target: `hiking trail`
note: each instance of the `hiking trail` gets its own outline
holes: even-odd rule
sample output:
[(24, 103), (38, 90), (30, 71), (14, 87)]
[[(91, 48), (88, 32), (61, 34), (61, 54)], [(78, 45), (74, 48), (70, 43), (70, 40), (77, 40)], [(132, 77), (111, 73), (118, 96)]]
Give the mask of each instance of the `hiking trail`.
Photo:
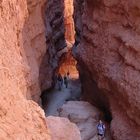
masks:
[[(48, 100), (47, 106), (45, 112), (47, 117), (48, 116), (57, 116), (66, 117), (64, 116), (60, 116), (61, 112), (60, 108), (63, 108), (63, 104), (65, 106), (69, 101), (73, 101), (73, 103), (79, 102), (79, 103), (84, 101), (80, 101), (81, 92), (81, 88), (80, 81), (79, 79), (71, 79), (70, 78), (68, 87), (67, 89), (63, 83), (63, 85), (61, 91), (58, 90), (58, 86), (56, 85), (54, 89), (47, 95), (47, 102)], [(84, 123), (80, 131), (83, 133), (80, 135), (88, 135), (88, 136), (84, 136), (82, 137), (87, 137), (88, 139), (83, 138), (82, 140), (93, 140), (98, 140), (97, 135), (96, 129), (96, 125), (95, 120), (92, 127), (93, 127), (94, 134), (96, 134), (95, 136), (90, 139), (89, 138), (89, 136), (92, 134), (88, 134), (91, 133), (89, 129), (92, 129), (90, 128), (85, 129), (88, 127), (89, 123), (85, 122)], [(107, 131), (106, 132), (106, 138), (105, 136), (104, 140), (111, 140), (110, 132), (109, 130), (109, 126), (110, 125), (106, 124)], [(71, 114), (73, 115), (75, 114), (71, 113), (67, 116), (70, 116)], [(85, 114), (86, 112), (88, 110), (85, 110)], [(79, 109), (76, 112), (81, 110)], [(76, 113), (75, 116), (78, 116)], [(85, 127), (84, 130), (83, 129), (84, 126)], [(71, 121), (73, 122), (72, 119)], [(70, 110), (69, 108), (68, 110)], [(65, 112), (64, 113), (65, 115)], [(90, 124), (91, 126), (91, 123)], [(84, 131), (86, 132), (83, 132)]]

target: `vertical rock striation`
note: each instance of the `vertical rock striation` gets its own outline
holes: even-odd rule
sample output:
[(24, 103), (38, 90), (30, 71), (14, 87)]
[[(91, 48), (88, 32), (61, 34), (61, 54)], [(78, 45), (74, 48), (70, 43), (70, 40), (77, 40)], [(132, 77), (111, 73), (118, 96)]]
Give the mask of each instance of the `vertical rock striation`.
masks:
[(74, 0), (73, 4), (74, 2), (74, 14), (73, 18), (74, 16), (75, 29), (76, 33), (75, 34), (75, 45), (78, 45), (79, 41), (80, 42), (82, 34), (82, 16), (84, 11), (83, 7), (84, 9), (83, 2), (84, 4), (84, 0)]
[(50, 129), (51, 133), (51, 139), (54, 140), (81, 140), (81, 137), (80, 132), (77, 126), (69, 120), (66, 118), (49, 116), (46, 120), (48, 124), (48, 128)]
[[(140, 55), (139, 49), (140, 41), (140, 2), (137, 0), (132, 1), (128, 0), (127, 1), (123, 0), (101, 0), (85, 0), (83, 11), (84, 12), (81, 20), (76, 19), (76, 29), (78, 41), (80, 41), (78, 37), (81, 31), (79, 28), (83, 23), (83, 32), (81, 36), (80, 34), (81, 41), (77, 48), (75, 48), (77, 61), (78, 61), (78, 68), (79, 68), (82, 81), (84, 97), (92, 102), (102, 109), (108, 112), (111, 112), (112, 118), (111, 126), (112, 134), (115, 140), (134, 140), (132, 139), (139, 140), (140, 138), (140, 73), (140, 63), (139, 65)], [(77, 4), (76, 6), (76, 13), (80, 18), (81, 8)], [(75, 0), (75, 4), (76, 4), (81, 0)], [(77, 21), (82, 21), (80, 23)]]
[(73, 14), (74, 11), (73, 0), (64, 0), (64, 5), (65, 3), (64, 10), (64, 18), (65, 22), (64, 20), (65, 26), (65, 38), (68, 42), (73, 43), (74, 43), (75, 39), (75, 31), (74, 27)]
[[(41, 89), (44, 90), (45, 90), (52, 86), (52, 79), (54, 72), (59, 65), (59, 61), (62, 55), (65, 51), (66, 43), (65, 38), (65, 34), (64, 17), (64, 0), (59, 0), (61, 1), (55, 0), (48, 0), (46, 8), (46, 14), (45, 18), (46, 26), (46, 41), (48, 48), (42, 62), (40, 69), (40, 75)], [(49, 64), (49, 68), (48, 66)]]
[[(28, 90), (27, 92), (30, 92), (31, 94), (26, 93), (28, 97), (26, 98), (35, 100), (37, 103), (39, 100), (39, 96), (41, 92), (40, 90), (39, 77), (39, 68), (41, 64), (43, 56), (44, 56), (46, 49), (45, 29), (44, 22), (44, 18), (45, 8), (44, 10), (45, 1), (43, 0), (36, 1), (36, 2), (31, 0), (27, 0), (27, 7), (28, 13), (26, 18), (25, 16), (25, 21), (21, 32), (22, 36), (21, 37), (19, 33), (18, 35), (20, 40), (19, 44), (23, 47), (24, 51), (23, 57), (25, 54), (25, 63), (29, 64), (28, 65), (28, 73), (30, 73), (26, 75)], [(31, 96), (31, 97), (28, 96), (32, 95)]]
[(1, 74), (0, 83), (0, 89), (1, 93), (0, 100), (0, 140), (11, 140), (24, 139), (29, 140), (33, 139), (40, 140), (49, 140), (49, 133), (46, 126), (45, 117), (43, 112), (35, 102), (31, 101), (31, 99), (38, 101), (40, 91), (38, 78), (39, 72), (39, 66), (41, 62), (42, 57), (46, 49), (45, 40), (45, 30), (43, 21), (42, 16), (42, 7), (46, 0), (40, 0), (36, 1), (30, 0), (19, 1), (15, 0), (2, 0), (0, 3), (0, 76)]

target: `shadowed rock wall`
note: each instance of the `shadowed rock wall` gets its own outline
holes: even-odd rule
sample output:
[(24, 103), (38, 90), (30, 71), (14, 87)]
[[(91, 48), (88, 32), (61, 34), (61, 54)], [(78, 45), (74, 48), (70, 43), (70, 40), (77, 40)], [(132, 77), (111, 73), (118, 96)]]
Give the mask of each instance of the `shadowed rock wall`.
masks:
[(83, 7), (84, 9), (84, 0), (74, 0), (73, 4), (74, 2), (74, 13), (73, 18), (74, 16), (75, 29), (76, 33), (75, 34), (75, 45), (77, 46), (81, 39), (82, 33), (82, 16), (84, 11)]
[(74, 43), (75, 39), (75, 31), (73, 17), (74, 8), (73, 4), (73, 0), (64, 0), (64, 5), (65, 3), (64, 10), (64, 18), (65, 22), (64, 20), (65, 26), (65, 38), (68, 42), (73, 43)]
[(59, 62), (62, 55), (65, 51), (66, 43), (65, 38), (65, 34), (64, 17), (64, 0), (59, 0), (61, 1), (55, 0), (48, 0), (46, 8), (45, 23), (46, 21), (46, 41), (48, 48), (42, 62), (40, 69), (40, 79), (41, 87), (42, 91), (47, 89), (52, 86), (52, 78), (56, 69), (59, 65)]
[[(83, 18), (77, 21), (78, 17), (76, 15), (76, 19), (77, 43), (81, 37), (81, 43), (75, 48), (74, 52), (78, 62), (78, 69), (79, 69), (83, 87), (83, 95), (85, 99), (90, 101), (102, 109), (111, 112), (113, 119), (111, 125), (112, 134), (115, 140), (123, 140), (125, 139), (130, 140), (134, 139), (139, 140), (140, 138), (140, 83), (140, 76), (139, 71), (140, 66), (139, 62), (140, 58), (139, 46), (140, 34), (140, 6), (139, 8), (140, 2), (137, 0), (132, 1), (130, 0), (119, 0), (85, 0), (83, 11), (83, 15), (81, 16), (81, 6), (76, 6), (76, 13)], [(75, 0), (75, 4), (82, 2), (79, 0)], [(83, 28), (81, 28), (81, 23), (83, 24)], [(79, 33), (82, 32), (82, 35)]]

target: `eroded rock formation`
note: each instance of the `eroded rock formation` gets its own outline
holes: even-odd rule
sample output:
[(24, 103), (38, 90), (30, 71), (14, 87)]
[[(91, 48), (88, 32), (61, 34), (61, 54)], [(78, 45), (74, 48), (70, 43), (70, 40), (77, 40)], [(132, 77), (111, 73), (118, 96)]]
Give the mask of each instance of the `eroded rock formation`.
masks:
[(75, 39), (75, 30), (73, 18), (74, 7), (73, 4), (73, 0), (64, 0), (64, 5), (65, 3), (64, 10), (64, 17), (65, 31), (65, 38), (68, 42), (73, 43), (74, 43)]
[(76, 33), (75, 34), (75, 45), (79, 45), (77, 44), (79, 43), (81, 39), (82, 29), (82, 17), (84, 10), (84, 4), (83, 6), (84, 0), (74, 0), (74, 13), (73, 18), (74, 16), (75, 29)]
[[(139, 50), (140, 30), (140, 2), (136, 0), (132, 1), (128, 0), (101, 0), (85, 0), (84, 8), (84, 12), (82, 16), (83, 29), (82, 27), (79, 31), (79, 24), (80, 20), (76, 19), (76, 24), (77, 38), (79, 33), (83, 30), (81, 42), (75, 50), (81, 77), (83, 88), (84, 95), (85, 99), (89, 100), (105, 111), (111, 112), (112, 116), (111, 126), (112, 134), (115, 140), (125, 140), (123, 139), (131, 140), (135, 139), (136, 140), (140, 140), (140, 84), (139, 63), (140, 55)], [(76, 14), (80, 16), (80, 9)], [(78, 3), (83, 0), (77, 0), (76, 4)], [(76, 6), (81, 9), (78, 5)]]
[(0, 76), (1, 74), (0, 83), (0, 89), (1, 93), (0, 100), (0, 140), (9, 140), (24, 139), (29, 140), (33, 139), (44, 140), (49, 140), (50, 138), (47, 128), (45, 120), (45, 116), (43, 112), (39, 106), (34, 102), (30, 100), (32, 99), (38, 101), (40, 92), (38, 76), (39, 74), (39, 66), (41, 62), (42, 57), (44, 54), (46, 49), (45, 38), (45, 30), (42, 16), (43, 6), (45, 4), (45, 0), (40, 0), (36, 1), (30, 0), (19, 1), (15, 0), (2, 0), (0, 3)]
[[(45, 19), (46, 25), (46, 41), (48, 48), (42, 62), (40, 69), (40, 77), (41, 89), (44, 90), (45, 90), (52, 86), (52, 78), (56, 69), (59, 65), (59, 62), (61, 57), (63, 53), (67, 52), (66, 46), (65, 35), (64, 16), (64, 0), (56, 1), (58, 0), (50, 0), (47, 2)], [(48, 66), (49, 64), (49, 68)]]
[[(25, 94), (28, 96), (28, 99), (32, 99), (38, 102), (40, 93), (41, 93), (40, 89), (39, 78), (39, 68), (41, 63), (47, 47), (46, 46), (45, 32), (44, 19), (45, 4), (45, 0), (41, 0), (37, 2), (35, 2), (31, 0), (27, 0), (27, 15), (25, 15), (25, 22), (23, 23), (23, 27), (21, 30), (22, 35), (20, 35), (20, 31), (17, 31), (17, 35), (19, 38), (19, 45), (20, 45), (24, 48), (21, 48), (25, 51), (21, 52), (21, 56), (25, 57), (23, 61), (25, 61), (26, 64), (27, 62), (27, 70), (26, 70), (28, 74), (24, 77), (27, 79), (28, 92), (30, 92), (30, 94), (28, 93)], [(31, 93), (31, 97), (29, 97), (30, 95)]]
[(75, 59), (74, 59), (72, 55), (72, 50), (71, 52), (74, 43), (75, 41), (75, 31), (74, 22), (73, 15), (74, 11), (74, 7), (73, 3), (74, 4), (73, 0), (64, 0), (64, 16), (65, 32), (65, 38), (67, 45), (67, 51), (63, 56), (60, 62), (59, 72), (63, 75), (64, 75), (68, 72), (70, 72), (72, 76), (77, 75), (78, 77), (78, 72), (76, 68), (76, 63), (77, 63)]

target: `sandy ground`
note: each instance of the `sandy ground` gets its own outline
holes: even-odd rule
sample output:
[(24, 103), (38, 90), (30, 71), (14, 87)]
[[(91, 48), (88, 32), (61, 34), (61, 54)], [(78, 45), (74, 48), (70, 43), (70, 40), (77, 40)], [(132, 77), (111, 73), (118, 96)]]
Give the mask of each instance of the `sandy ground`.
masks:
[(80, 84), (79, 80), (77, 80), (73, 79), (75, 80), (71, 80), (70, 79), (69, 84), (67, 89), (63, 83), (63, 86), (61, 91), (58, 90), (58, 86), (56, 85), (55, 89), (49, 93), (47, 98), (48, 98), (47, 108), (45, 112), (46, 112), (46, 116), (56, 116), (58, 115), (57, 110), (58, 109), (67, 101), (70, 100), (79, 100), (81, 91), (80, 92), (81, 87), (80, 89)]

